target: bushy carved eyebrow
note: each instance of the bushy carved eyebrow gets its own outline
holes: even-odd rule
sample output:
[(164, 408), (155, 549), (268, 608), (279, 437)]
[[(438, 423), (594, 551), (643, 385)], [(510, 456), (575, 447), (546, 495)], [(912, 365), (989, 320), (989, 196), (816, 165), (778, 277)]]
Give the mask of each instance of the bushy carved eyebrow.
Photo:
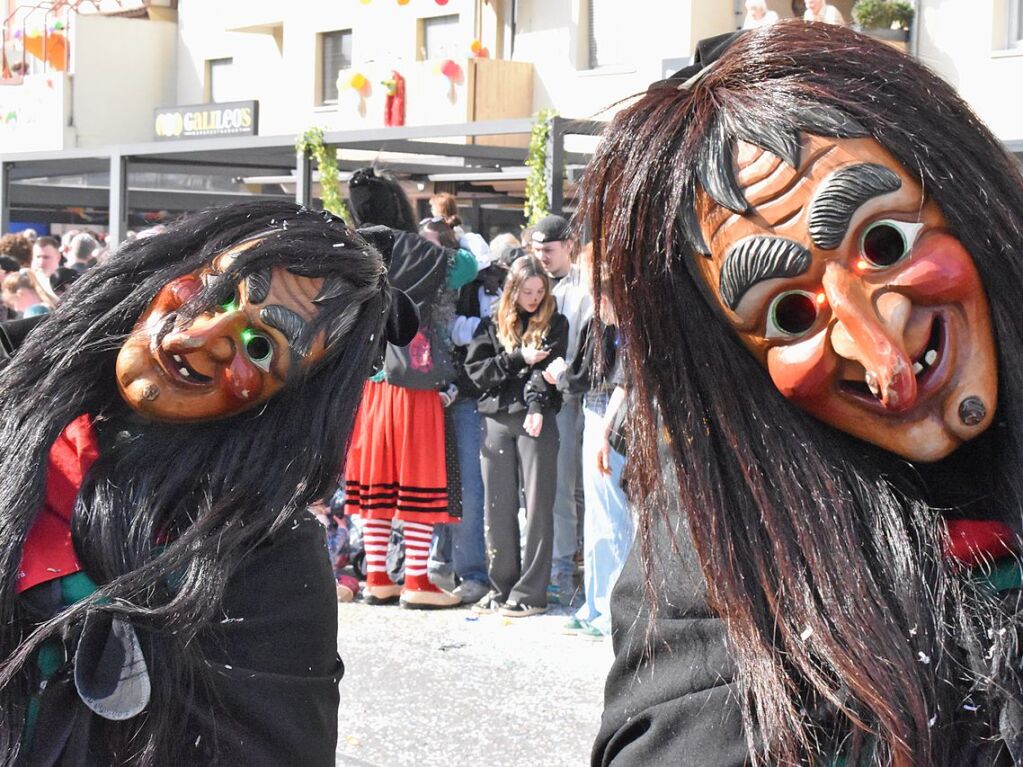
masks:
[(782, 277), (792, 277), (806, 272), (811, 262), (810, 252), (799, 243), (784, 238), (763, 236), (750, 236), (735, 243), (726, 254), (719, 277), (719, 291), (721, 298), (730, 309), (735, 310), (746, 292), (754, 285), (765, 280)]
[(811, 239), (816, 246), (826, 250), (832, 250), (838, 247), (845, 237), (850, 222), (857, 209), (870, 199), (896, 191), (901, 188), (902, 182), (898, 175), (886, 166), (874, 163), (865, 163), (840, 168), (823, 181), (818, 192), (811, 203), (808, 221), (808, 229)]
[(248, 300), (252, 303), (257, 304), (263, 303), (266, 299), (270, 290), (271, 273), (269, 269), (261, 269), (246, 276), (245, 279)]
[(288, 341), (292, 350), (304, 357), (307, 352), (303, 341), (306, 328), (306, 321), (295, 312), (281, 305), (273, 304), (261, 309), (259, 316), (264, 324), (281, 332)]

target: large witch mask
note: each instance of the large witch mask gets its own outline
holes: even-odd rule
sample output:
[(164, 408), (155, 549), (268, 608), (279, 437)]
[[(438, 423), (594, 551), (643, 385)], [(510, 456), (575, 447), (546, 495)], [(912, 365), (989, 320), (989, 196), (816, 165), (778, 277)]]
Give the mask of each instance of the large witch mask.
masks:
[(698, 195), (697, 214), (710, 257), (697, 256), (697, 269), (726, 319), (784, 396), (825, 423), (912, 460), (937, 461), (990, 425), (997, 399), (997, 365), (989, 308), (981, 280), (968, 250), (949, 233), (942, 212), (892, 156), (871, 138), (837, 139), (805, 134), (797, 168), (768, 151), (741, 141), (736, 144), (734, 178), (749, 206), (744, 213), (732, 211), (702, 193)]

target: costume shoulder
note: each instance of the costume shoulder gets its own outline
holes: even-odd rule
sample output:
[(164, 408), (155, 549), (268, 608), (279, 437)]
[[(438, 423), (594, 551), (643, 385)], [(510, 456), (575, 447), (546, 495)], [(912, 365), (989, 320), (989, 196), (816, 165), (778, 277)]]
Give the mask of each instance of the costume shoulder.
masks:
[(746, 764), (748, 754), (734, 682), (736, 670), (727, 646), (723, 622), (711, 611), (706, 602), (706, 588), (686, 526), (679, 522), (673, 532), (679, 548), (673, 552), (667, 523), (655, 530), (654, 586), (658, 601), (656, 614), (652, 616), (644, 588), (644, 574), (638, 541), (612, 594), (612, 630), (615, 658), (605, 687), (605, 710), (592, 755), (593, 767), (668, 765), (676, 767), (728, 767)]
[(454, 256), (454, 251), (441, 247), (414, 233), (394, 230), (394, 242), (388, 276), (392, 285), (402, 290), (408, 295), (421, 311), (424, 307), (434, 300), (439, 290), (443, 288), (448, 270), (449, 256)]
[(45, 314), (31, 317), (8, 321), (0, 323), (0, 366), (20, 347), (28, 333), (45, 318)]
[(334, 765), (337, 734), (338, 684), (344, 669), (337, 655), (337, 599), (321, 524), (305, 513), (248, 556), (228, 584), (223, 605), (224, 617), (201, 636), (202, 650), (213, 669), (214, 701), (198, 699), (190, 703), (190, 715), (206, 722), (217, 735), (217, 764), (273, 764)]

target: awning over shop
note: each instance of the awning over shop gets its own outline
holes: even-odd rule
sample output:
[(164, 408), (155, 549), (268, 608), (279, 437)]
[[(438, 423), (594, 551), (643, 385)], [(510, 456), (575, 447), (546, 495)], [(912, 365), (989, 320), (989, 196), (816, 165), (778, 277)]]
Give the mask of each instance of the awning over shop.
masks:
[[(7, 231), (11, 220), (80, 222), (90, 217), (108, 226), (111, 242), (120, 242), (128, 228), (130, 216), (142, 211), (179, 212), (256, 197), (291, 197), (303, 204), (311, 203), (315, 165), (311, 158), (295, 151), (293, 136), (257, 136), (166, 141), (54, 152), (0, 154), (0, 231)], [(412, 180), (491, 184), (496, 190), (512, 181), (520, 185), (525, 177), (526, 145), (533, 123), (528, 118), (436, 126), (405, 127), (324, 133), (324, 144), (339, 150), (339, 167), (344, 171), (373, 163)], [(588, 161), (589, 151), (566, 151), (567, 136), (596, 136), (604, 126), (601, 122), (568, 120), (555, 117), (548, 140), (546, 181), (552, 210), (562, 210), (565, 178)]]

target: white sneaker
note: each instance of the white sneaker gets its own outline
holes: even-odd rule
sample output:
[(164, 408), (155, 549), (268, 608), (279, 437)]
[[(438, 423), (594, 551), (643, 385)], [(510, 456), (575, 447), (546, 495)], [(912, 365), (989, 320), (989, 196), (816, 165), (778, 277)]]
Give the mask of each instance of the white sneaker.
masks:
[(546, 613), (548, 610), (548, 606), (533, 606), (511, 601), (509, 601), (506, 605), (500, 608), (499, 612), (503, 617), (519, 618)]

